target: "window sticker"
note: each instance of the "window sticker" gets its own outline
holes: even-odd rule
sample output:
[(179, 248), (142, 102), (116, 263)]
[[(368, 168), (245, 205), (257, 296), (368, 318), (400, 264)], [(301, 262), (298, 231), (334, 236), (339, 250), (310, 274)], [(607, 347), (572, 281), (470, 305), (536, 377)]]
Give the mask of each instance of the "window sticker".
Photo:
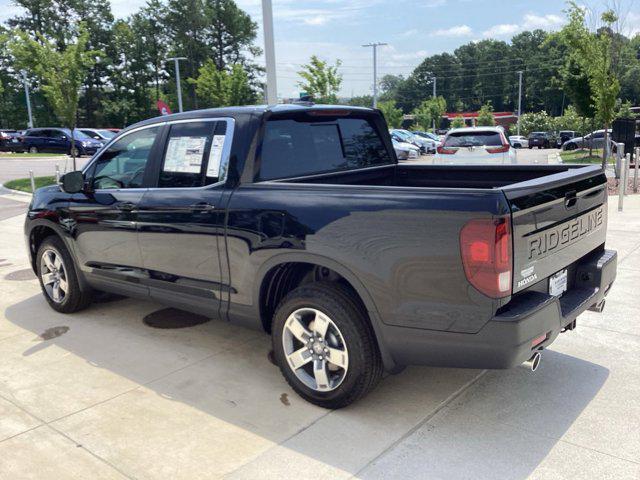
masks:
[(223, 147), (225, 139), (225, 135), (214, 135), (212, 144), (209, 156), (208, 166), (206, 174), (207, 177), (211, 177), (218, 178), (220, 173), (219, 171), (222, 155)]
[(172, 137), (169, 141), (163, 170), (166, 172), (175, 172), (200, 173), (207, 137)]

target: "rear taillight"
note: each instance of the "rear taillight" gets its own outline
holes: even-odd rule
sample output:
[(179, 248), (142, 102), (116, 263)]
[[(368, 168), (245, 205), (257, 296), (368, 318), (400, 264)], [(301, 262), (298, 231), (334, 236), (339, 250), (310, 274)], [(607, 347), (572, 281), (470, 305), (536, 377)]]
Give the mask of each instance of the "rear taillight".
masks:
[(512, 243), (510, 221), (504, 217), (499, 219), (475, 219), (466, 223), (460, 233), (460, 239), (461, 253), (465, 274), (469, 282), (482, 293), (493, 298), (500, 298), (510, 295), (512, 291)]
[(505, 153), (509, 151), (510, 147), (509, 145), (503, 145), (500, 147), (494, 147), (486, 148), (487, 153)]
[(454, 154), (458, 151), (457, 150), (456, 148), (448, 148), (443, 146), (439, 146), (438, 148), (437, 146), (437, 152), (440, 154), (447, 155)]

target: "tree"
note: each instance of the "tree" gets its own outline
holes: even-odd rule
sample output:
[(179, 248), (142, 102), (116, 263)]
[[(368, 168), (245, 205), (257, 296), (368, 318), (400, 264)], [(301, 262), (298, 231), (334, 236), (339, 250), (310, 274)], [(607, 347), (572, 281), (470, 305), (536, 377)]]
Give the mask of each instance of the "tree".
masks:
[(348, 104), (349, 105), (354, 106), (367, 107), (371, 107), (373, 103), (373, 99), (372, 95), (363, 95), (361, 96), (355, 96), (349, 99)]
[(520, 118), (520, 129), (522, 134), (526, 136), (535, 131), (540, 132), (545, 132), (553, 130), (553, 118), (548, 115), (546, 111), (539, 112), (534, 112), (522, 114)]
[(436, 129), (439, 126), (442, 116), (446, 111), (446, 100), (442, 97), (436, 97), (424, 101), (413, 112), (417, 125), (423, 130), (427, 130), (431, 128), (433, 123), (436, 125)]
[[(99, 52), (87, 50), (88, 36), (87, 30), (81, 25), (80, 32), (76, 42), (67, 44), (63, 50), (59, 51), (53, 43), (39, 35), (39, 42), (32, 39), (26, 32), (17, 31), (17, 37), (11, 42), (10, 47), (17, 62), (22, 68), (30, 69), (39, 77), (42, 89), (50, 105), (61, 123), (72, 131), (72, 136), (76, 126), (80, 89), (84, 82), (89, 68), (93, 65)], [(75, 150), (72, 139), (72, 152), (75, 169)]]
[(626, 101), (624, 102), (619, 102), (617, 106), (617, 110), (614, 118), (636, 118), (636, 114), (631, 110), (632, 106), (632, 102)]
[(342, 61), (337, 60), (335, 66), (329, 66), (327, 62), (321, 60), (316, 56), (312, 55), (309, 64), (303, 65), (303, 69), (297, 73), (302, 77), (303, 81), (298, 82), (298, 86), (306, 93), (310, 95), (317, 103), (337, 103), (337, 97), (342, 81), (342, 76), (337, 73)]
[(572, 105), (567, 107), (563, 115), (554, 119), (550, 124), (554, 129), (559, 131), (566, 130), (580, 132), (584, 128), (585, 122), (585, 117), (580, 116), (576, 108)]
[(402, 124), (403, 118), (403, 114), (402, 110), (396, 107), (395, 102), (391, 101), (383, 101), (378, 103), (378, 108), (383, 115), (387, 123), (390, 128), (400, 128)]
[(591, 98), (599, 121), (605, 126), (605, 147), (603, 151), (602, 168), (606, 168), (608, 150), (609, 134), (608, 130), (615, 115), (616, 100), (620, 91), (620, 83), (617, 77), (612, 60), (612, 25), (618, 20), (613, 11), (609, 10), (604, 12), (601, 17), (604, 28), (596, 33), (590, 31), (586, 25), (584, 9), (571, 1), (568, 11), (568, 23), (559, 33), (560, 38), (571, 48), (569, 57), (583, 68), (587, 75), (591, 92)]
[(237, 64), (232, 66), (230, 71), (223, 69), (218, 69), (213, 60), (208, 60), (203, 67), (199, 68), (199, 75), (197, 79), (189, 79), (189, 82), (195, 85), (197, 94), (204, 106), (209, 107), (217, 107), (237, 105), (243, 105), (255, 103), (256, 97), (249, 83), (248, 77), (242, 66)]
[(493, 106), (489, 103), (487, 103), (481, 107), (478, 113), (477, 122), (477, 126), (495, 126), (495, 119), (493, 113)]
[(460, 116), (456, 116), (451, 123), (451, 128), (464, 128), (466, 125), (464, 118), (465, 117)]

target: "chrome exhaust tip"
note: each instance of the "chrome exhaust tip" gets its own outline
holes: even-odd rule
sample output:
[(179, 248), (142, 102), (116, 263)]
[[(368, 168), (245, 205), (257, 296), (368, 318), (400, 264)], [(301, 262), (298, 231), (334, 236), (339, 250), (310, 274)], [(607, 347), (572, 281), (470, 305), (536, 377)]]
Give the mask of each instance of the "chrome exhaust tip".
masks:
[(532, 357), (528, 360), (522, 363), (521, 366), (531, 371), (531, 372), (535, 372), (539, 366), (541, 359), (541, 355), (539, 352), (535, 352)]

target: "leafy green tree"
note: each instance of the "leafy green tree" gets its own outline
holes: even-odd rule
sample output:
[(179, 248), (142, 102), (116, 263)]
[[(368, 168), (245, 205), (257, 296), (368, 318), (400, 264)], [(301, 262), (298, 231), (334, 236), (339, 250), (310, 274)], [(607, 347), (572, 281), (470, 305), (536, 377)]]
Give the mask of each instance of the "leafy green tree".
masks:
[(440, 96), (423, 101), (413, 112), (414, 117), (417, 124), (422, 130), (429, 130), (435, 122), (436, 127), (438, 127), (441, 121), (442, 116), (446, 111), (446, 100)]
[(337, 103), (337, 97), (342, 81), (342, 76), (337, 72), (341, 64), (341, 60), (337, 60), (335, 66), (331, 66), (325, 61), (320, 60), (316, 55), (312, 55), (309, 63), (304, 65), (302, 70), (297, 73), (304, 79), (297, 84), (303, 91), (311, 96), (317, 103)]
[(637, 115), (631, 110), (632, 106), (632, 102), (626, 101), (624, 102), (619, 102), (617, 106), (617, 110), (614, 118), (636, 118)]
[(493, 106), (489, 103), (487, 103), (481, 107), (478, 113), (477, 122), (477, 126), (495, 126), (495, 119), (493, 113)]
[(575, 106), (571, 105), (565, 109), (564, 115), (557, 117), (551, 122), (549, 123), (549, 127), (553, 126), (553, 129), (560, 131), (565, 130), (580, 132), (584, 129), (585, 122), (585, 118), (579, 115), (578, 111)]
[(367, 107), (371, 107), (373, 103), (373, 99), (372, 95), (363, 95), (361, 96), (356, 96), (349, 99), (348, 104), (349, 105), (354, 106)]
[(402, 110), (396, 107), (395, 102), (391, 101), (383, 101), (378, 103), (378, 108), (383, 115), (387, 123), (390, 128), (400, 128), (402, 124), (403, 118), (403, 114)]
[(195, 84), (197, 94), (204, 106), (209, 107), (216, 107), (251, 104), (255, 102), (256, 97), (249, 83), (248, 77), (242, 66), (237, 64), (232, 66), (230, 71), (218, 69), (212, 59), (208, 60), (203, 67), (199, 68), (199, 75), (197, 79), (189, 79), (189, 82)]
[[(26, 32), (17, 31), (17, 37), (11, 42), (10, 47), (18, 63), (22, 68), (31, 69), (40, 80), (42, 90), (53, 110), (61, 123), (73, 131), (76, 126), (80, 89), (84, 82), (88, 71), (99, 52), (87, 50), (88, 32), (81, 26), (79, 35), (76, 42), (67, 44), (63, 50), (59, 51), (54, 44), (41, 36), (38, 41), (32, 39)], [(75, 167), (75, 148), (71, 148), (72, 153)]]
[(466, 125), (464, 118), (465, 117), (460, 116), (456, 116), (451, 123), (451, 128), (464, 128)]
[[(605, 126), (605, 145), (608, 145), (608, 130), (615, 115), (616, 100), (620, 91), (620, 84), (612, 60), (612, 44), (611, 27), (618, 20), (612, 10), (604, 11), (600, 19), (605, 27), (596, 33), (590, 31), (586, 24), (585, 10), (572, 1), (567, 12), (569, 22), (559, 33), (560, 37), (571, 48), (570, 57), (583, 68), (587, 75), (591, 91), (591, 96), (598, 120)], [(608, 149), (604, 148), (602, 166), (606, 167)]]
[(540, 112), (534, 112), (522, 114), (520, 118), (520, 125), (521, 133), (526, 136), (535, 131), (544, 132), (550, 131), (554, 129), (553, 123), (554, 123), (553, 117), (549, 116), (545, 110)]

